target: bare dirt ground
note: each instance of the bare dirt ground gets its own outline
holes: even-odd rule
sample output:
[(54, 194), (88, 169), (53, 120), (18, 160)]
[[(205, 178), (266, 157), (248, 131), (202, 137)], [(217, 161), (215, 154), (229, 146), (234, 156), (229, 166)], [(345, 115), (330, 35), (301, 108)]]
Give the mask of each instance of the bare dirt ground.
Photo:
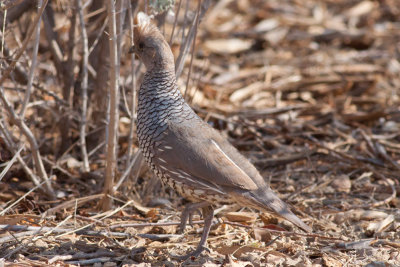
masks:
[[(194, 216), (195, 224), (188, 227), (185, 234), (177, 234), (180, 213), (186, 201), (158, 181), (145, 166), (134, 166), (133, 171), (114, 194), (113, 210), (102, 212), (98, 207), (102, 194), (105, 155), (101, 152), (89, 156), (91, 172), (82, 173), (82, 158), (77, 144), (79, 136), (78, 118), (70, 124), (72, 148), (57, 156), (61, 136), (56, 126), (62, 122), (62, 91), (48, 41), (41, 35), (39, 45), (37, 75), (34, 80), (43, 90), (36, 88), (26, 112), (25, 121), (37, 139), (46, 169), (58, 198), (51, 200), (36, 188), (19, 161), (15, 162), (0, 181), (0, 266), (331, 266), (400, 266), (400, 178), (400, 6), (398, 1), (292, 0), (276, 1), (223, 0), (212, 3), (199, 25), (189, 82), (186, 90), (190, 61), (188, 56), (179, 83), (197, 113), (219, 130), (247, 157), (254, 163), (271, 186), (314, 231), (309, 235), (270, 214), (238, 206), (217, 206), (217, 215), (208, 242), (210, 252), (183, 262), (174, 259), (172, 255), (182, 255), (196, 246), (202, 231), (202, 218)], [(129, 82), (132, 78), (127, 43), (122, 47), (121, 83), (127, 95), (128, 103), (120, 106), (118, 180), (125, 172), (130, 120), (126, 111), (132, 89)], [(7, 26), (3, 36), (11, 51), (19, 47), (32, 16), (37, 13), (35, 8)], [(68, 1), (52, 1), (60, 40), (67, 42), (70, 24), (60, 25), (68, 19), (72, 8)], [(26, 86), (16, 80), (3, 83), (4, 93), (16, 110), (20, 108)], [(0, 121), (9, 128), (15, 144), (25, 144), (26, 140), (3, 109)], [(0, 161), (3, 170), (16, 153), (7, 148), (4, 133), (0, 132)], [(32, 167), (32, 155), (28, 147), (20, 152), (28, 167)], [(164, 30), (169, 37), (174, 20), (167, 17)], [(25, 65), (30, 61), (31, 43), (21, 61)], [(177, 37), (172, 46), (178, 56), (180, 41)], [(88, 119), (88, 130), (95, 130), (93, 120)], [(137, 140), (133, 135), (133, 149), (137, 151)], [(190, 5), (188, 16), (196, 14)], [(94, 30), (87, 24), (89, 35)], [(182, 1), (181, 13), (187, 4)], [(79, 116), (79, 108), (72, 116)]]

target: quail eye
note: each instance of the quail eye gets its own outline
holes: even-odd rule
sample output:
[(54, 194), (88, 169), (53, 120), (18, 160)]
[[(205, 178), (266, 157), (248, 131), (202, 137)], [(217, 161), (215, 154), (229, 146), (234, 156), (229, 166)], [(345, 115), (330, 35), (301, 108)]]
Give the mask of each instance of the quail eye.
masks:
[(140, 48), (138, 49), (143, 49), (144, 47), (144, 43), (143, 42), (139, 42), (138, 47)]

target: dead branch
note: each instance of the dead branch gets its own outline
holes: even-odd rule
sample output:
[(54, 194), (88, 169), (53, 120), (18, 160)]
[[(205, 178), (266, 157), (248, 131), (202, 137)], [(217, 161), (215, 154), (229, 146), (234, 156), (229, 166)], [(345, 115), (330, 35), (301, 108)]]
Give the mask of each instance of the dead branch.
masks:
[(88, 83), (88, 40), (85, 25), (81, 0), (76, 0), (76, 5), (78, 10), (80, 25), (82, 41), (83, 52), (82, 59), (82, 80), (81, 84), (82, 96), (82, 110), (80, 128), (80, 144), (83, 162), (83, 171), (89, 173), (90, 169), (88, 157), (86, 145), (86, 131), (87, 111), (88, 95), (87, 91)]
[[(40, 32), (41, 16), (36, 26), (35, 27), (35, 39), (32, 53), (32, 57), (31, 64), (28, 77), (28, 81), (26, 91), (23, 102), (22, 107), (19, 114), (20, 117), (24, 118), (25, 112), (31, 96), (33, 88), (32, 85), (36, 67), (37, 63), (37, 56), (39, 45)], [(38, 9), (40, 10), (41, 7), (43, 3), (42, 0), (38, 0)]]
[(108, 195), (113, 195), (114, 191), (113, 190), (114, 181), (116, 166), (117, 146), (118, 124), (119, 112), (118, 108), (119, 98), (119, 68), (118, 49), (116, 31), (116, 22), (114, 0), (107, 0), (109, 29), (110, 67), (110, 86), (109, 111), (109, 116), (107, 142), (107, 153), (104, 188), (103, 190), (104, 196), (101, 202), (102, 211), (110, 210), (112, 202)]
[[(131, 83), (132, 89), (130, 117), (130, 123), (128, 145), (127, 153), (126, 168), (128, 167), (129, 162), (133, 161), (132, 160), (133, 154), (133, 148), (132, 150), (133, 142), (133, 138), (135, 126), (135, 123), (134, 123), (136, 116), (135, 117), (136, 111), (136, 80), (135, 59), (135, 55), (131, 53), (131, 71), (132, 79)], [(133, 23), (134, 25), (133, 15), (134, 9), (132, 8), (132, 4), (129, 0), (128, 7), (128, 24), (130, 35), (130, 45), (133, 46), (134, 44), (134, 36)]]

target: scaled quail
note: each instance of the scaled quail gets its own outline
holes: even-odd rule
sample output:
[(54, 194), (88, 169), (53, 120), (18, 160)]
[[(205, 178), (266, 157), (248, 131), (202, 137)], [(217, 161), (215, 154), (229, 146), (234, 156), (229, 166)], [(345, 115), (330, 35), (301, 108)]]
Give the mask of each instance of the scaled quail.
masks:
[(193, 256), (198, 256), (206, 247), (206, 241), (209, 234), (213, 216), (213, 204), (236, 202), (244, 206), (251, 207), (261, 210), (272, 211), (305, 231), (310, 232), (311, 228), (304, 223), (290, 211), (288, 207), (271, 189), (253, 165), (244, 157), (218, 132), (212, 128), (199, 117), (184, 100), (177, 86), (175, 72), (174, 57), (168, 44), (156, 26), (151, 23), (148, 16), (141, 12), (135, 17), (134, 44), (130, 51), (136, 53), (147, 69), (139, 91), (138, 106), (138, 117), (137, 130), (140, 148), (148, 164), (155, 174), (166, 184), (170, 186), (184, 197), (196, 203), (187, 205), (182, 213), (180, 229), (182, 232), (193, 211), (201, 208), (205, 222), (201, 240), (196, 249), (182, 258), (183, 259)]

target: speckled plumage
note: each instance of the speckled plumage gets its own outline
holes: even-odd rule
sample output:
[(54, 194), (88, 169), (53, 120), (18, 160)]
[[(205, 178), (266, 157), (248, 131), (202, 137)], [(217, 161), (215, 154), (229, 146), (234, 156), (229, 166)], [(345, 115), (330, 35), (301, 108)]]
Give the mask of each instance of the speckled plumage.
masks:
[[(162, 35), (143, 13), (139, 13), (135, 30), (135, 44), (134, 51), (146, 66), (147, 70), (139, 91), (138, 110), (138, 122), (137, 129), (140, 148), (146, 161), (157, 176), (183, 196), (192, 201), (201, 203), (192, 207), (203, 209), (203, 215), (207, 216), (201, 241), (195, 252), (188, 255), (198, 255), (204, 250), (213, 215), (212, 205), (216, 204), (233, 202), (263, 210), (272, 211), (306, 231), (312, 230), (292, 213), (284, 202), (277, 197), (253, 165), (236, 150), (220, 133), (213, 129), (199, 117), (184, 100), (177, 86), (176, 82), (173, 56), (169, 46)], [(181, 228), (185, 226), (190, 209), (186, 209), (183, 214)]]
[(146, 73), (139, 92), (138, 111), (138, 123), (137, 130), (140, 148), (146, 161), (154, 173), (166, 184), (170, 186), (180, 194), (190, 200), (195, 201), (200, 201), (204, 200), (213, 203), (217, 202), (224, 203), (229, 203), (234, 201), (225, 193), (208, 184), (201, 186), (198, 185), (198, 181), (194, 181), (190, 174), (181, 169), (175, 169), (167, 164), (168, 158), (165, 159), (159, 154), (180, 153), (173, 150), (173, 146), (165, 142), (165, 137), (168, 133), (169, 129), (169, 124), (182, 124), (186, 122), (196, 123), (201, 125), (199, 129), (209, 127), (202, 124), (205, 124), (187, 104), (184, 100), (176, 84), (174, 72), (161, 70)]

